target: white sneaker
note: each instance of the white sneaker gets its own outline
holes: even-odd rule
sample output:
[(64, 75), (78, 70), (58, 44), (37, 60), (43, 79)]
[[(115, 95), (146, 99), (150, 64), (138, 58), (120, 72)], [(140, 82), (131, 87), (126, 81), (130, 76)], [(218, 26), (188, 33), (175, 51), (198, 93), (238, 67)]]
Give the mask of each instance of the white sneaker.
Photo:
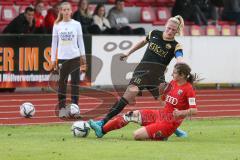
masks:
[(69, 117), (69, 116), (68, 112), (66, 108), (61, 108), (59, 111), (59, 118), (65, 118)]
[(69, 119), (70, 117), (73, 118), (81, 118), (80, 114), (81, 113), (77, 114), (72, 115), (70, 109), (70, 107), (68, 106), (66, 106), (66, 113)]

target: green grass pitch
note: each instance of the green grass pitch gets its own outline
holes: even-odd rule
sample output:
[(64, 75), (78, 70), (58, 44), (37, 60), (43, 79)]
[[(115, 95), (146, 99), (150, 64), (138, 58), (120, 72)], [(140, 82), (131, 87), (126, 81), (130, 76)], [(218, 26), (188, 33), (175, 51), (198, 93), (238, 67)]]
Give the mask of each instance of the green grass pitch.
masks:
[(92, 160), (98, 160), (102, 159), (107, 160), (129, 160), (133, 159), (140, 160), (218, 160), (240, 160), (240, 119), (216, 119), (212, 120), (188, 120), (184, 122), (181, 128), (188, 132), (189, 136), (188, 138), (178, 138), (173, 135), (169, 140), (164, 142), (144, 141), (134, 141), (132, 137), (132, 132), (140, 126), (132, 124), (120, 130), (109, 133), (103, 139), (96, 139), (93, 130), (87, 138), (74, 138), (70, 131), (71, 124), (59, 125), (46, 125), (24, 126), (0, 126), (0, 159), (3, 160)]

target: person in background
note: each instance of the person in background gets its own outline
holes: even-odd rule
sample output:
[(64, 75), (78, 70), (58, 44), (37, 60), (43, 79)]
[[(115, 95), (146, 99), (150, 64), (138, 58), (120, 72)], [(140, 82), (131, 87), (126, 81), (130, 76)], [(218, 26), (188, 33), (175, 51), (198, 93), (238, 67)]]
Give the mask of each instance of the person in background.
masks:
[(93, 19), (91, 14), (90, 14), (88, 6), (89, 4), (87, 0), (80, 0), (78, 4), (78, 9), (73, 15), (73, 19), (81, 23), (82, 27), (82, 30), (84, 34), (95, 33), (96, 30), (98, 30), (98, 26), (97, 25), (93, 25)]
[(45, 33), (46, 31), (44, 21), (44, 17), (43, 15), (46, 10), (45, 6), (42, 0), (38, 0), (35, 5), (35, 12), (34, 17), (36, 22), (35, 23), (35, 33)]
[(222, 20), (231, 21), (236, 21), (236, 22), (239, 26), (240, 22), (240, 0), (223, 0), (223, 7), (222, 16)]
[(191, 21), (195, 23), (197, 25), (208, 25), (208, 23), (213, 24), (215, 24), (218, 17), (217, 16), (217, 11), (216, 7), (212, 4), (210, 0), (176, 0), (172, 10), (172, 16), (180, 15), (187, 21)]
[(69, 111), (66, 107), (66, 92), (69, 73), (71, 76), (71, 102), (78, 105), (79, 97), (80, 70), (80, 65), (82, 71), (85, 72), (86, 67), (83, 67), (86, 65), (85, 50), (83, 39), (83, 35), (80, 23), (76, 21), (71, 18), (72, 12), (71, 4), (68, 2), (62, 2), (61, 5), (61, 9), (55, 22), (53, 29), (52, 37), (51, 58), (52, 65), (55, 70), (59, 70), (60, 77), (59, 82), (58, 96), (59, 110), (59, 118), (65, 118), (69, 117)]
[(47, 14), (44, 20), (44, 22), (47, 34), (48, 33), (52, 33), (53, 26), (56, 19), (57, 19), (58, 13), (60, 9), (60, 4), (62, 3), (56, 3), (54, 6), (47, 11)]
[(211, 1), (212, 0), (203, 0), (198, 2), (200, 2), (199, 6), (200, 4), (200, 8), (201, 10), (204, 14), (207, 20), (207, 23), (205, 24), (209, 24), (216, 25), (218, 17), (217, 8)]
[(34, 8), (30, 7), (27, 7), (24, 12), (25, 13), (22, 13), (11, 21), (3, 31), (3, 33), (23, 34), (31, 34), (35, 33), (35, 25), (34, 12)]
[(103, 34), (117, 34), (117, 30), (116, 28), (112, 28), (110, 25), (109, 21), (108, 20), (105, 16), (105, 6), (102, 4), (98, 4), (95, 9), (93, 16), (93, 24), (97, 25), (98, 26), (98, 30), (96, 30), (96, 33)]
[(127, 35), (132, 34), (145, 35), (145, 31), (144, 28), (138, 28), (132, 29), (129, 25), (129, 20), (127, 14), (124, 10), (125, 4), (124, 0), (116, 0), (115, 2), (115, 6), (109, 10), (108, 17), (107, 17), (110, 23), (111, 27), (113, 27), (117, 28), (120, 34), (124, 34)]

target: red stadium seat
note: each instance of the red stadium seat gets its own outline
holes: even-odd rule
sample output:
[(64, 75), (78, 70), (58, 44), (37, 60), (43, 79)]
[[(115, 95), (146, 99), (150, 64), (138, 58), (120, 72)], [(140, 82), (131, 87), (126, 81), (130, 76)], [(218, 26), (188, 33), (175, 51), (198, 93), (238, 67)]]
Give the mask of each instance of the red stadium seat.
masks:
[(234, 21), (228, 21), (218, 20), (217, 23), (219, 25), (235, 25), (237, 23)]
[(211, 36), (216, 36), (220, 35), (218, 28), (214, 25), (208, 25), (206, 28), (206, 35)]
[[(78, 5), (79, 1), (80, 0), (68, 0), (68, 2), (70, 2), (74, 7), (74, 5)], [(56, 1), (58, 0), (55, 0), (55, 3), (58, 3)]]
[(125, 0), (126, 7), (127, 6), (133, 6), (140, 0)]
[(7, 6), (2, 6), (1, 13), (1, 20), (4, 21), (8, 21), (8, 22), (14, 19), (17, 15), (17, 13), (14, 7), (12, 6), (5, 5)]
[(146, 6), (155, 6), (155, 0), (138, 0), (138, 2), (136, 2), (137, 7), (138, 6), (143, 6), (141, 7)]
[[(48, 1), (43, 3), (48, 4), (51, 6), (53, 6), (63, 1), (61, 0), (48, 0)], [(77, 3), (75, 2), (68, 1), (73, 5), (77, 5)]]
[(240, 25), (237, 25), (236, 29), (237, 35), (238, 36), (240, 36)]
[(8, 23), (5, 23), (5, 24), (1, 22), (0, 25), (0, 32), (1, 34), (3, 30), (4, 30)]
[(8, 0), (1, 0), (0, 2), (0, 6), (5, 5), (13, 5), (14, 3), (14, 1)]
[(17, 4), (15, 5), (23, 6), (21, 5), (25, 6), (28, 6), (32, 4), (33, 4), (34, 0), (30, 0), (22, 1), (24, 0), (20, 0), (15, 2)]
[(155, 21), (156, 19), (156, 17), (154, 9), (151, 7), (142, 7), (141, 10), (141, 22), (144, 23), (151, 23)]
[(235, 36), (235, 26), (225, 25), (223, 25), (221, 29), (221, 35), (226, 36)]
[(115, 0), (108, 0), (108, 3), (113, 4), (115, 3)]
[(158, 23), (160, 25), (164, 25), (170, 17), (171, 15), (169, 9), (164, 7), (161, 7), (157, 8), (157, 12), (156, 10), (157, 16), (157, 22), (154, 23)]
[(164, 7), (169, 6), (173, 6), (175, 2), (175, 0), (156, 0), (156, 5), (159, 6), (166, 6)]
[(186, 25), (194, 25), (196, 24), (192, 21), (185, 20), (184, 23)]
[(19, 14), (24, 13), (25, 9), (30, 5), (23, 5), (19, 7)]
[(78, 5), (72, 5), (72, 10), (74, 14), (75, 10), (76, 12), (78, 8)]
[(192, 25), (190, 28), (190, 35), (195, 36), (200, 36), (205, 34), (202, 28), (198, 25)]
[(183, 30), (183, 35), (185, 36), (189, 36), (190, 34), (189, 29), (190, 27), (189, 26), (185, 26)]

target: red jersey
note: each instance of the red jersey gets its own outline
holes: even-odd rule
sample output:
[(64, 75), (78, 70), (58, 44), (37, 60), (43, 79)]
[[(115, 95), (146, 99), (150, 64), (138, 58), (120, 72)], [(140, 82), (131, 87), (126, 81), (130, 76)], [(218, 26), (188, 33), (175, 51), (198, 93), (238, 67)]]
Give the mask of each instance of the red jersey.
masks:
[(170, 83), (170, 87), (171, 87), (166, 95), (164, 95), (164, 99), (166, 103), (164, 110), (164, 111), (168, 113), (172, 113), (173, 112), (175, 108), (179, 110), (186, 110), (190, 108), (196, 108), (196, 97), (195, 92), (191, 84), (188, 82), (181, 86), (178, 86), (177, 82), (173, 80)]
[(37, 28), (45, 26), (44, 25), (44, 16), (43, 16), (39, 13), (35, 13), (34, 17), (35, 19), (35, 23), (36, 21), (35, 26)]

